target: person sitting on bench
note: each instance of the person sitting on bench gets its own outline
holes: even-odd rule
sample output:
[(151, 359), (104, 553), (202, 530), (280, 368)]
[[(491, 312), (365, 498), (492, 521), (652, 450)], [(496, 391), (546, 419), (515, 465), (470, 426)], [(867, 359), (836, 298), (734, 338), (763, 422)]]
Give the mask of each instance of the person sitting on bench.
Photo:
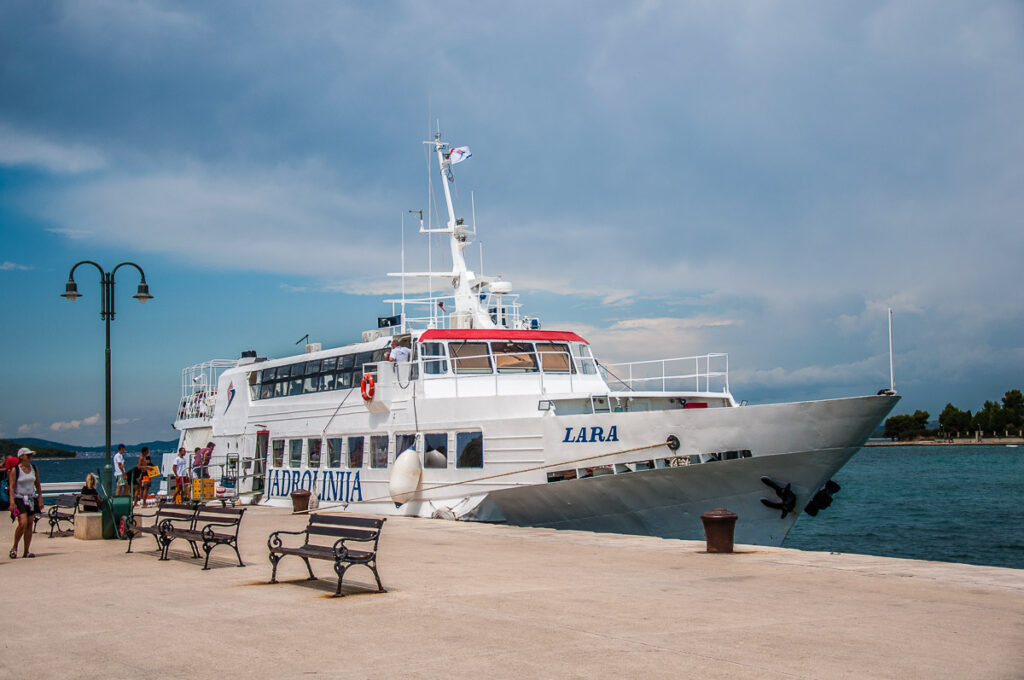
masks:
[(80, 493), (80, 507), (83, 512), (99, 512), (101, 508), (101, 504), (102, 500), (97, 489), (97, 478), (95, 474), (89, 473), (86, 478), (85, 483)]

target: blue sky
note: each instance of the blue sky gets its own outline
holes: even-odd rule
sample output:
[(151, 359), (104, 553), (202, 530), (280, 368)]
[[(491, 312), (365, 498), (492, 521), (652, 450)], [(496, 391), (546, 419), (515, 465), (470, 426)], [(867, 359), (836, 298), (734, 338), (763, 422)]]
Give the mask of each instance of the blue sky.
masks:
[[(326, 346), (351, 342), (389, 308), (379, 301), (394, 291), (402, 213), (427, 206), (423, 141), (433, 119), (452, 143), (472, 146), (473, 158), (457, 167), (462, 215), (473, 191), (486, 272), (510, 279), (546, 327), (579, 330), (608, 362), (728, 351), (734, 396), (753, 403), (870, 394), (888, 384), (886, 308), (895, 309), (897, 387), (904, 396), (899, 412), (939, 411), (948, 400), (969, 409), (1024, 383), (1024, 180), (1024, 5), (1013, 2), (463, 2), (441, 3), (12, 1), (0, 4), (0, 281), (5, 328), (0, 343), (5, 360), (0, 437), (35, 436), (89, 446), (103, 441), (103, 338), (97, 273), (81, 268), (75, 275), (84, 297), (72, 304), (59, 297), (72, 263), (89, 258), (109, 267), (127, 259), (142, 264), (155, 299), (144, 307), (130, 299), (139, 280), (131, 269), (119, 271), (113, 342), (115, 439), (171, 438), (182, 366), (255, 348), (261, 355), (286, 356), (306, 333)], [(423, 267), (423, 246), (408, 229), (409, 268)]]

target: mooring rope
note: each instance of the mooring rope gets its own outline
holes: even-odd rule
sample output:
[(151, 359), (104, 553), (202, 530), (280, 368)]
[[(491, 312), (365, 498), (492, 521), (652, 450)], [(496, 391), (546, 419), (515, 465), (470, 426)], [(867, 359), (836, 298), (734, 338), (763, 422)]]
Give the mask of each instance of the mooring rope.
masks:
[[(577, 463), (655, 448), (668, 445), (668, 441), (655, 443), (613, 452), (605, 453), (521, 469), (484, 476), (471, 479), (434, 485), (426, 488), (417, 489), (416, 493), (478, 482), (555, 467), (568, 466)], [(322, 505), (315, 509), (309, 509), (297, 512), (292, 514), (307, 514), (311, 512), (319, 512), (336, 508), (346, 508), (351, 505), (363, 504), (391, 500), (391, 496), (387, 495), (374, 498), (345, 502), (335, 503), (327, 506)]]

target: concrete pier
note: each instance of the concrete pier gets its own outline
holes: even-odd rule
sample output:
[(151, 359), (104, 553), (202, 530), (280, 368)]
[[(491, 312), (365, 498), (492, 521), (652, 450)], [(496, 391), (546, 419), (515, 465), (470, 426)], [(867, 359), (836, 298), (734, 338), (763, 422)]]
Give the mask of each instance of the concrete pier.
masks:
[(266, 538), (275, 529), (300, 530), (307, 519), (278, 509), (256, 508), (247, 511), (240, 538), (245, 568), (238, 568), (229, 547), (216, 549), (208, 572), (176, 541), (168, 562), (159, 562), (152, 537), (142, 537), (126, 555), (127, 542), (34, 537), (35, 559), (8, 559), (14, 525), (0, 521), (0, 575), (4, 606), (0, 678), (498, 678), (899, 678), (1024, 678), (1024, 570), (739, 546), (737, 555), (707, 554), (701, 542), (390, 517), (385, 525), (378, 562), (387, 594), (366, 592), (373, 583), (369, 570), (354, 566), (346, 576), (346, 597), (333, 599), (334, 574), (328, 562), (313, 563), (320, 581), (308, 582), (301, 559), (285, 558), (278, 571), (282, 584), (270, 585)]

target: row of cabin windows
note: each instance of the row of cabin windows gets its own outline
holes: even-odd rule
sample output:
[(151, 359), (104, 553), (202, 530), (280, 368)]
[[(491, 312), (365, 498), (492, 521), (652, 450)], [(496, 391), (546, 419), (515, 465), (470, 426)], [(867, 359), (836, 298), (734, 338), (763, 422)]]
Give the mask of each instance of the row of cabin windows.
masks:
[(548, 373), (576, 373), (593, 374), (597, 372), (587, 344), (579, 343), (570, 344), (551, 342), (500, 341), (453, 341), (448, 343), (426, 342), (420, 344), (420, 357), (425, 375), (448, 374), (450, 361), (452, 371), (456, 374), (488, 374), (533, 373), (541, 371)]
[[(418, 345), (418, 359), (422, 361), (424, 374), (433, 376), (449, 374), (449, 367), (456, 374), (464, 375), (528, 373), (571, 373), (596, 374), (596, 367), (588, 346), (582, 343), (526, 342), (494, 341), (466, 341), (462, 342), (425, 342)], [(385, 360), (386, 349), (350, 354), (270, 368), (251, 374), (252, 399), (264, 399), (359, 387), (367, 365)]]
[(254, 399), (264, 399), (342, 389), (346, 389), (359, 386), (363, 374), (367, 369), (366, 364), (376, 363), (384, 360), (386, 349), (349, 354), (270, 368), (258, 372), (258, 380), (254, 381), (252, 389)]
[[(318, 438), (272, 439), (272, 466), (279, 468), (302, 468), (304, 461), (303, 456), (305, 443), (305, 466), (311, 468), (341, 468), (356, 469), (367, 467), (374, 469), (386, 469), (405, 449), (416, 447), (416, 435), (412, 433), (398, 433), (393, 438), (393, 455), (389, 456), (389, 435), (366, 435)], [(454, 460), (456, 468), (483, 468), (483, 444), (482, 433), (478, 431), (454, 432), (455, 452)], [(449, 462), (449, 432), (428, 432), (423, 434), (423, 467), (429, 469), (447, 469)]]

